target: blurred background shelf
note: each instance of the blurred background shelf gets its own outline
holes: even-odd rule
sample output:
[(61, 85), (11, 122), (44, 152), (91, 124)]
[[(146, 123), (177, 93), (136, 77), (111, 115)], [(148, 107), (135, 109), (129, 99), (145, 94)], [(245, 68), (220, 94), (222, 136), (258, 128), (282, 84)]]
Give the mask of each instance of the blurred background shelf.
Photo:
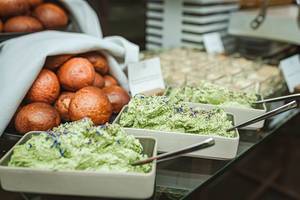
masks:
[(251, 21), (256, 17), (258, 13), (258, 9), (244, 10), (232, 13), (229, 22), (229, 26), (228, 33), (237, 36), (243, 36), (259, 38), (264, 39), (275, 40), (292, 44), (300, 45), (300, 28), (297, 23), (298, 11), (298, 7), (295, 5), (286, 5), (284, 6), (280, 6), (272, 7), (268, 8), (267, 15), (265, 20), (258, 29), (254, 30), (250, 27)]

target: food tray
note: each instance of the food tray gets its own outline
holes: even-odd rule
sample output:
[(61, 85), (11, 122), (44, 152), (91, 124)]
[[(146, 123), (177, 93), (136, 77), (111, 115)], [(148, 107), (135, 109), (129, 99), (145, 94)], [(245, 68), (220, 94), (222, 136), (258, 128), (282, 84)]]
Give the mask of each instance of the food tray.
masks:
[[(124, 127), (124, 130), (129, 134), (141, 137), (150, 136), (156, 138), (158, 143), (158, 151), (163, 152), (168, 152), (201, 142), (208, 138), (214, 138), (215, 142), (214, 146), (187, 154), (186, 156), (195, 157), (223, 160), (233, 159), (236, 156), (239, 142), (239, 134), (236, 129), (235, 132), (236, 137), (232, 138), (228, 138), (219, 136), (215, 136), (192, 134), (186, 133), (170, 132), (154, 130), (142, 129), (132, 128), (128, 128)], [(128, 106), (125, 106), (119, 114), (113, 123), (118, 123), (123, 112), (127, 110)], [(234, 115), (228, 114), (229, 119), (233, 122), (234, 120)]]
[[(265, 104), (263, 104), (259, 106), (261, 107), (255, 108), (242, 108), (226, 106), (218, 106), (221, 107), (226, 112), (231, 114), (235, 116), (234, 120), (234, 124), (240, 124), (245, 122), (249, 120), (259, 116), (267, 112), (267, 109)], [(210, 104), (194, 103), (188, 102), (189, 106), (194, 107), (199, 107), (205, 110), (209, 110), (214, 108), (217, 106), (215, 105)], [(264, 126), (264, 122), (265, 120), (258, 122), (242, 128), (241, 129), (251, 130), (256, 129), (262, 128)], [(258, 95), (258, 100), (262, 100), (263, 99), (262, 96)]]
[[(70, 195), (91, 196), (119, 198), (135, 198), (142, 199), (151, 197), (154, 191), (155, 176), (156, 170), (156, 162), (154, 161), (150, 172), (146, 174), (140, 173), (128, 173), (118, 172), (120, 173), (104, 172), (78, 171), (71, 170), (57, 171), (16, 167), (11, 167), (7, 166), (9, 160), (13, 151), (13, 147), (0, 161), (0, 177), (2, 188), (5, 190), (19, 192), (40, 193), (51, 194)], [(155, 156), (157, 152), (157, 143), (155, 139), (150, 137), (137, 137), (140, 141), (144, 149), (144, 153), (150, 156)], [(29, 132), (16, 144), (23, 144), (33, 135), (40, 134), (40, 132)]]

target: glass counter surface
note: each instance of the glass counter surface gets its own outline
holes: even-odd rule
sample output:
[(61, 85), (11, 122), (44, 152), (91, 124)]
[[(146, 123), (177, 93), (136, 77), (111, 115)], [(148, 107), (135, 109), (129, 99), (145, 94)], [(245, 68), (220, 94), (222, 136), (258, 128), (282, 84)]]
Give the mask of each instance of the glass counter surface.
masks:
[[(197, 189), (198, 189), (212, 181), (224, 172), (229, 169), (231, 165), (247, 154), (247, 152), (266, 139), (283, 125), (300, 112), (299, 108), (279, 115), (271, 119), (266, 121), (264, 129), (256, 131), (239, 130), (240, 134), (240, 141), (236, 158), (231, 160), (215, 160), (186, 157), (181, 157), (176, 159), (163, 162), (158, 164), (156, 180), (156, 186), (154, 194), (151, 200), (172, 199), (188, 199), (191, 194)], [(46, 195), (32, 194), (22, 194), (19, 195), (20, 199), (33, 200), (53, 200), (60, 199), (58, 200), (95, 199), (103, 199), (101, 198), (73, 197), (67, 196)], [(6, 193), (1, 190), (0, 195), (4, 194), (6, 196), (15, 195), (18, 193)]]

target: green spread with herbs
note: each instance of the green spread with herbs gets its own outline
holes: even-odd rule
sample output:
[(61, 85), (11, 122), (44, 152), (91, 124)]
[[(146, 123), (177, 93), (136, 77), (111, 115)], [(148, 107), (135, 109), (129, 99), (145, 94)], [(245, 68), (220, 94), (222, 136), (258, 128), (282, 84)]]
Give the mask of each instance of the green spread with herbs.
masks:
[(180, 101), (208, 104), (227, 106), (233, 107), (250, 108), (254, 107), (253, 102), (257, 101), (257, 96), (252, 93), (247, 93), (240, 91), (236, 91), (220, 86), (203, 81), (196, 87), (187, 86), (176, 88), (169, 88), (165, 95), (169, 96), (172, 99), (176, 99)]
[(138, 160), (145, 159), (147, 156), (143, 154), (143, 148), (139, 141), (131, 135), (127, 135), (119, 125), (112, 125), (94, 126), (91, 120), (87, 118), (76, 122), (65, 123), (50, 131), (35, 135), (25, 143), (15, 147), (8, 165), (15, 167), (23, 167), (44, 169), (57, 170), (80, 170), (97, 171), (120, 172), (137, 172), (146, 173), (151, 170), (151, 165), (149, 164), (138, 166), (132, 166), (131, 163)]
[(136, 95), (129, 103), (127, 109), (122, 113), (118, 122), (122, 127), (127, 127), (156, 130), (165, 131), (187, 133), (206, 135), (214, 135), (228, 137), (235, 137), (235, 132), (226, 132), (226, 129), (232, 127), (232, 122), (228, 118), (226, 113), (222, 109), (218, 108), (209, 111), (205, 111), (189, 107), (187, 104), (179, 101), (178, 100), (174, 101), (165, 96), (151, 96), (147, 97), (142, 95)]

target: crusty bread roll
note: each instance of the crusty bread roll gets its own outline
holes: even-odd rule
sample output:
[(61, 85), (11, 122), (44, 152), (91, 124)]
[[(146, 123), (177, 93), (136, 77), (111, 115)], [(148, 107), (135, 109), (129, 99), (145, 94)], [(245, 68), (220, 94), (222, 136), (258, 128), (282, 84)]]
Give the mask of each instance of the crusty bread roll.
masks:
[(43, 3), (35, 8), (33, 12), (33, 15), (42, 22), (42, 23), (47, 29), (51, 29), (62, 28), (66, 26), (68, 22), (68, 17), (65, 11), (60, 7), (52, 3)]
[(52, 56), (48, 56), (46, 59), (44, 66), (44, 67), (52, 70), (56, 70), (58, 68), (67, 61), (74, 56), (70, 54), (64, 54), (62, 55)]
[(43, 69), (40, 73), (28, 92), (26, 98), (27, 102), (43, 102), (51, 104), (58, 98), (60, 91), (60, 85), (57, 76), (51, 71), (47, 69)]
[(0, 20), (0, 32), (4, 31), (3, 30), (3, 23), (1, 19)]
[(96, 87), (92, 86), (88, 86), (83, 88), (76, 92), (74, 98), (71, 100), (69, 108), (69, 115), (71, 120), (74, 121), (81, 119), (85, 117), (89, 117), (96, 125), (103, 124), (109, 121), (109, 119), (112, 113), (112, 107), (107, 97), (102, 91), (102, 90)]
[(26, 13), (29, 9), (30, 6), (28, 0), (0, 0), (0, 17), (7, 17), (19, 15)]
[(99, 73), (95, 73), (95, 78), (93, 84), (93, 86), (100, 88), (103, 88), (105, 84), (104, 79)]
[(43, 0), (28, 0), (29, 4), (31, 7), (35, 7), (43, 3)]
[(94, 52), (90, 52), (82, 54), (80, 56), (85, 58), (89, 60), (93, 65), (96, 71), (103, 75), (107, 74), (109, 70), (108, 64), (106, 59), (100, 52), (92, 51)]
[(106, 76), (103, 76), (105, 84), (105, 87), (108, 87), (114, 85), (118, 85), (118, 83), (116, 79), (109, 75), (104, 75)]
[(59, 80), (63, 87), (64, 88), (69, 91), (75, 91), (84, 87), (92, 85), (94, 81), (95, 77), (95, 71), (93, 66), (87, 59), (83, 58), (75, 57), (76, 58), (72, 58), (63, 64), (59, 69), (57, 73)]
[(16, 130), (20, 133), (25, 133), (31, 131), (45, 131), (59, 125), (60, 123), (60, 117), (58, 112), (51, 105), (44, 103), (35, 102), (24, 106), (20, 110), (17, 114), (15, 120), (15, 126)]
[(35, 18), (28, 16), (18, 16), (10, 18), (4, 23), (4, 28), (3, 26), (4, 32), (34, 32), (43, 30), (43, 25)]
[(60, 96), (58, 98), (55, 103), (55, 107), (56, 109), (59, 113), (61, 117), (64, 121), (70, 121), (69, 112), (68, 114), (69, 108), (70, 103), (73, 98), (75, 94), (76, 93), (70, 92), (62, 92)]
[(112, 104), (114, 114), (115, 113), (119, 113), (123, 107), (125, 105), (129, 103), (130, 98), (128, 94), (124, 89), (119, 86), (115, 85), (111, 85), (113, 86), (105, 87), (104, 86), (103, 91), (107, 96), (111, 104)]

